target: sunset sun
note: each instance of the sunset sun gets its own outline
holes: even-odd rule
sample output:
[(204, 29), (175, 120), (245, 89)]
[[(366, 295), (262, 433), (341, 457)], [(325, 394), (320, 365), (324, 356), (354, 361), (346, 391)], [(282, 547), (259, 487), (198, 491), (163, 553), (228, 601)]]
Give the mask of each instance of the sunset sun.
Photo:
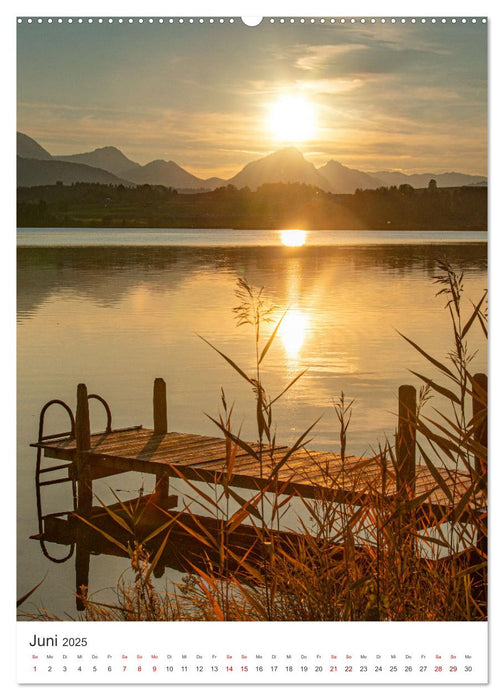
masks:
[(268, 123), (272, 134), (275, 139), (280, 141), (297, 142), (305, 141), (313, 137), (316, 129), (316, 118), (314, 105), (301, 96), (283, 96), (270, 105)]

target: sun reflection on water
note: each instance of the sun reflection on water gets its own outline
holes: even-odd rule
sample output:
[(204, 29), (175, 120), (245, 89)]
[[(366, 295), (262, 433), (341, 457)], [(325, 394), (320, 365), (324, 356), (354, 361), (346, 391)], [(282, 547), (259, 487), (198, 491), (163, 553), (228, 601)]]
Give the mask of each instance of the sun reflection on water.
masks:
[(299, 247), (304, 245), (306, 241), (307, 235), (307, 231), (303, 230), (294, 229), (292, 230), (284, 230), (280, 231), (280, 235), (282, 244), (288, 247)]
[(288, 358), (293, 359), (297, 358), (306, 338), (309, 327), (309, 319), (307, 313), (298, 309), (290, 309), (287, 313), (280, 327), (279, 331), (280, 337), (285, 349)]

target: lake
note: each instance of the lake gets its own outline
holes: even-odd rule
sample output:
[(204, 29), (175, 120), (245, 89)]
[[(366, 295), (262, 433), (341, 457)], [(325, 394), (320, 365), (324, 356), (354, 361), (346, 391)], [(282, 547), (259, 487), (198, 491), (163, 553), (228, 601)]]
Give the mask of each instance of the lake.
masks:
[[(267, 304), (275, 306), (274, 319), (288, 311), (264, 364), (263, 379), (271, 396), (278, 394), (303, 368), (308, 371), (274, 407), (278, 439), (291, 442), (320, 416), (311, 441), (319, 449), (338, 451), (338, 427), (332, 403), (343, 393), (354, 402), (347, 447), (348, 454), (370, 454), (386, 437), (393, 438), (399, 384), (420, 382), (409, 371), (430, 371), (427, 362), (399, 335), (400, 331), (443, 362), (452, 344), (445, 296), (436, 296), (437, 259), (446, 259), (464, 275), (465, 311), (470, 314), (470, 301), (478, 301), (487, 285), (487, 235), (480, 232), (328, 232), (88, 229), (23, 229), (18, 231), (18, 590), (21, 595), (47, 576), (32, 600), (58, 614), (74, 614), (74, 562), (52, 565), (29, 536), (37, 532), (34, 480), (35, 450), (28, 445), (37, 438), (39, 410), (48, 399), (59, 398), (74, 406), (77, 382), (86, 382), (89, 391), (101, 394), (111, 405), (114, 428), (137, 424), (152, 427), (152, 384), (155, 377), (164, 377), (168, 386), (168, 430), (218, 435), (217, 429), (205, 414), (219, 416), (221, 387), (233, 409), (235, 426), (246, 439), (255, 439), (253, 397), (245, 381), (201, 338), (205, 338), (249, 372), (254, 366), (254, 341), (250, 326), (237, 326), (233, 311), (237, 279), (243, 278), (262, 291)], [(90, 582), (91, 592), (112, 586), (126, 566), (125, 560), (92, 556)], [(98, 494), (110, 500), (110, 486), (126, 499), (153, 485), (149, 477), (123, 476), (99, 485)], [(68, 484), (47, 489), (46, 511), (68, 508)], [(477, 352), (472, 371), (487, 371), (486, 347), (478, 334), (468, 340)], [(55, 410), (48, 415), (47, 431), (66, 430), (64, 415)], [(104, 417), (97, 405), (92, 412), (92, 429), (104, 427)], [(263, 327), (264, 343), (274, 324)]]

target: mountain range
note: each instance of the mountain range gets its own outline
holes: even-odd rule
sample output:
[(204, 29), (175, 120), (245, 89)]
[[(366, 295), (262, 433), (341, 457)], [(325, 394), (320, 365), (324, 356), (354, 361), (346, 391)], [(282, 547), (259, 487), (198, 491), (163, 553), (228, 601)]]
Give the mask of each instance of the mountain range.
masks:
[(357, 189), (374, 189), (404, 184), (417, 188), (427, 187), (430, 180), (435, 179), (439, 187), (453, 187), (467, 185), (487, 185), (486, 177), (455, 172), (406, 174), (398, 170), (388, 171), (366, 172), (350, 168), (335, 160), (331, 160), (318, 169), (304, 157), (300, 151), (293, 147), (284, 148), (247, 164), (235, 175), (227, 180), (216, 177), (206, 179), (198, 178), (174, 162), (160, 159), (141, 165), (128, 158), (118, 149), (112, 146), (98, 148), (93, 151), (68, 155), (52, 155), (31, 137), (18, 131), (17, 136), (17, 186), (49, 185), (58, 183), (91, 182), (128, 186), (142, 184), (161, 185), (183, 191), (205, 191), (228, 185), (232, 185), (238, 188), (247, 187), (254, 190), (266, 183), (297, 182), (315, 186), (325, 191), (340, 194), (351, 194)]

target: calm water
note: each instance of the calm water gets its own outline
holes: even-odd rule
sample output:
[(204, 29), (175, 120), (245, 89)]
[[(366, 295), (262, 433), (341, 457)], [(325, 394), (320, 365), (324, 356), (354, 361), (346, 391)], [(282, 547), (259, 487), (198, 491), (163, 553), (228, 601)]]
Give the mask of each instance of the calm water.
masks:
[[(236, 280), (241, 276), (264, 290), (266, 300), (277, 307), (277, 318), (285, 309), (289, 310), (265, 365), (264, 378), (271, 395), (275, 395), (305, 367), (309, 371), (277, 405), (277, 430), (280, 440), (292, 440), (318, 417), (322, 417), (313, 435), (313, 447), (338, 451), (337, 427), (332, 401), (342, 393), (355, 401), (347, 449), (349, 453), (368, 453), (394, 431), (398, 385), (415, 382), (409, 370), (426, 371), (426, 363), (398, 334), (398, 330), (443, 360), (451, 343), (443, 297), (435, 297), (436, 258), (445, 257), (464, 273), (466, 298), (477, 301), (486, 287), (486, 235), (478, 233), (398, 232), (315, 232), (291, 234), (282, 240), (280, 232), (265, 231), (55, 230), (22, 229), (18, 234), (18, 565), (20, 596), (46, 575), (46, 580), (32, 600), (60, 614), (75, 614), (73, 600), (74, 562), (55, 566), (42, 556), (38, 544), (28, 538), (37, 531), (34, 483), (35, 450), (28, 445), (36, 438), (40, 407), (50, 398), (61, 398), (74, 406), (76, 383), (84, 381), (90, 391), (103, 395), (111, 405), (114, 427), (141, 424), (151, 426), (152, 381), (157, 375), (167, 379), (170, 430), (218, 435), (205, 413), (218, 416), (221, 386), (234, 406), (235, 424), (246, 438), (254, 439), (253, 399), (245, 383), (199, 336), (203, 336), (247, 370), (253, 368), (254, 350), (249, 326), (237, 328), (234, 317)], [(93, 556), (90, 578), (92, 592), (111, 586), (126, 567), (125, 560)], [(131, 475), (100, 484), (98, 493), (110, 501), (110, 486), (126, 499), (153, 482)], [(66, 489), (58, 486), (47, 489), (46, 510), (63, 510), (70, 506)], [(486, 352), (482, 346), (474, 361), (473, 371), (486, 371)], [(57, 409), (46, 428), (57, 431), (67, 428)], [(92, 415), (93, 429), (101, 429), (104, 419), (97, 406)], [(479, 337), (470, 342), (478, 349)]]

